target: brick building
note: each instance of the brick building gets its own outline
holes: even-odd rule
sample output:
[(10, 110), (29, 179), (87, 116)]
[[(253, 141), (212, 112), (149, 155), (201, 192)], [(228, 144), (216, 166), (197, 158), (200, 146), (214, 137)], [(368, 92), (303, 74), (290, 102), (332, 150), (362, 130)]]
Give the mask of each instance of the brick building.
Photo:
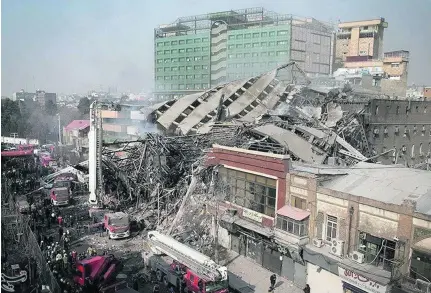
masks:
[[(290, 161), (290, 157), (215, 145), (211, 154), (211, 163), (219, 166), (219, 176), (228, 188), (227, 196), (219, 202), (219, 226), (216, 230), (220, 244), (250, 258), (267, 269), (291, 280), (301, 289), (308, 282), (314, 292), (362, 292), (383, 293), (394, 290), (394, 280), (406, 280), (417, 286), (429, 286), (425, 280), (431, 277), (431, 173), (402, 167), (361, 163), (352, 168), (340, 169), (328, 166), (308, 165)], [(395, 289), (409, 291), (408, 285)]]

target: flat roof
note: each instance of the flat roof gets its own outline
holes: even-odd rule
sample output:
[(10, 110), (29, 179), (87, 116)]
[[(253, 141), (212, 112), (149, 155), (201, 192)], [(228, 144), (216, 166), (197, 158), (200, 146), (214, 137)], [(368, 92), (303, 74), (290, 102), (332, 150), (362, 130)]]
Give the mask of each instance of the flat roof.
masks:
[(405, 199), (416, 202), (416, 211), (423, 214), (431, 215), (431, 172), (399, 166), (392, 166), (360, 162), (351, 168), (345, 169), (346, 175), (338, 176), (332, 180), (322, 182), (322, 187), (358, 196), (392, 204), (401, 205)]

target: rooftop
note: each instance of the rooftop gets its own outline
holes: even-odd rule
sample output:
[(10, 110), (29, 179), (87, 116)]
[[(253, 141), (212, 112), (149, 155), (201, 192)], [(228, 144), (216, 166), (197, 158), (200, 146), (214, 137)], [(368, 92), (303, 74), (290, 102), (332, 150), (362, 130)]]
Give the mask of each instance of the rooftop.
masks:
[(65, 131), (77, 130), (81, 130), (86, 128), (90, 126), (90, 121), (88, 120), (74, 120), (65, 127)]
[(424, 214), (431, 215), (431, 172), (397, 166), (393, 166), (374, 164), (361, 162), (350, 168), (346, 169), (346, 175), (339, 176), (332, 180), (323, 182), (322, 186), (326, 188), (387, 203), (401, 205), (405, 199), (416, 202), (416, 211)]

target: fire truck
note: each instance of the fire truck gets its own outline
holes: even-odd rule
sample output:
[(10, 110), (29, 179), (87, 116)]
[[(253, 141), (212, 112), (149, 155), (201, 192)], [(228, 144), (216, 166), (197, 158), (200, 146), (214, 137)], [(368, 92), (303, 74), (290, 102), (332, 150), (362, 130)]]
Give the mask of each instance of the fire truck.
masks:
[(228, 282), (228, 272), (226, 267), (219, 265), (205, 255), (176, 240), (171, 237), (155, 231), (150, 231), (147, 237), (147, 244), (150, 248), (150, 252), (145, 252), (143, 256), (145, 265), (156, 274), (158, 281), (163, 282), (165, 286), (174, 286), (179, 292), (194, 293), (227, 293), (229, 285)]

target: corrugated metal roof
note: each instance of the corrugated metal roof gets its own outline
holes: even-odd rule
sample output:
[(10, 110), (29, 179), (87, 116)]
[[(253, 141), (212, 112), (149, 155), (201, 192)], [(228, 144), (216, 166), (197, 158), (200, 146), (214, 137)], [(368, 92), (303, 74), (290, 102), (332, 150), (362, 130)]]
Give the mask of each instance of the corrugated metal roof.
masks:
[(65, 127), (65, 131), (77, 130), (81, 130), (86, 128), (90, 126), (90, 121), (88, 120), (75, 120), (71, 122)]
[(285, 206), (278, 210), (277, 213), (279, 215), (283, 216), (299, 221), (301, 221), (305, 219), (310, 216), (310, 212), (297, 208), (287, 205), (285, 205)]
[(383, 202), (401, 205), (404, 200), (417, 201), (417, 212), (431, 215), (431, 172), (397, 166), (391, 166), (367, 163), (361, 162), (346, 170), (347, 175), (340, 176), (330, 181), (323, 182), (323, 187), (334, 190), (376, 200)]

